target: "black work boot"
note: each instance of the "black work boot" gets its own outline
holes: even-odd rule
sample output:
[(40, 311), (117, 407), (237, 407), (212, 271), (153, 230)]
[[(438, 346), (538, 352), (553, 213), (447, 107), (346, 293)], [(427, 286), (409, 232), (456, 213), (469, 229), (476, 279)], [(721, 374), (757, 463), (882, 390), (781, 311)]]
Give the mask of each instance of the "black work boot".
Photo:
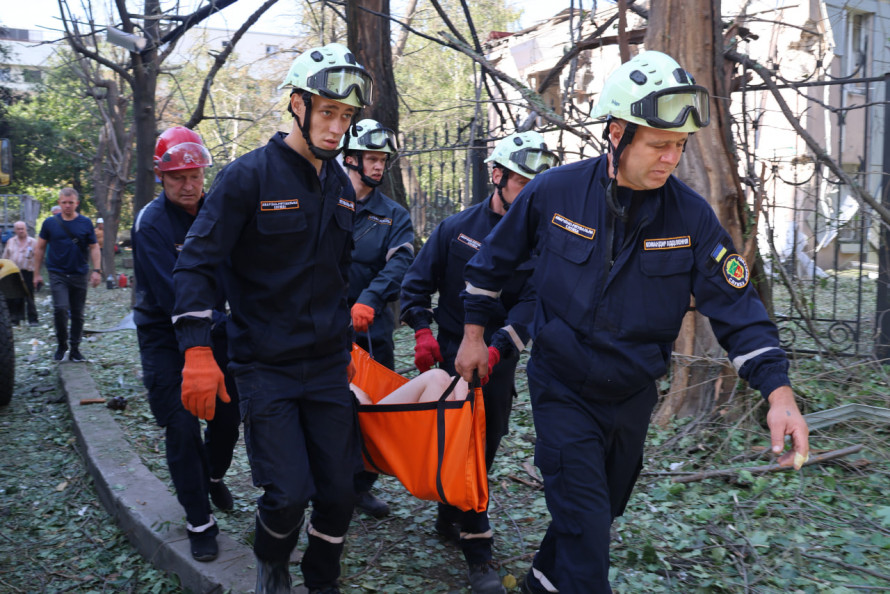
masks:
[(72, 343), (69, 354), (69, 361), (76, 362), (83, 362), (86, 360), (79, 350), (79, 344)]
[(501, 579), (496, 569), (491, 561), (476, 565), (469, 565), (468, 570), (468, 577), (472, 592), (482, 594), (506, 594), (506, 590), (502, 584)]
[(255, 590), (255, 594), (291, 594), (291, 578), (287, 561), (281, 562), (269, 562), (263, 561), (257, 558), (257, 580)]
[(194, 559), (198, 561), (205, 562), (214, 560), (218, 555), (219, 550), (216, 538), (219, 532), (219, 528), (212, 515), (209, 522), (213, 523), (200, 531), (196, 530), (190, 525), (187, 527), (187, 531), (190, 543), (191, 553)]
[(231, 511), (234, 507), (234, 503), (232, 495), (225, 483), (223, 479), (215, 480), (211, 479), (209, 485), (209, 494), (212, 502), (216, 508), (222, 511)]
[(356, 504), (356, 508), (377, 519), (380, 519), (389, 515), (390, 511), (389, 506), (383, 501), (376, 497), (368, 491), (364, 491), (357, 495)]

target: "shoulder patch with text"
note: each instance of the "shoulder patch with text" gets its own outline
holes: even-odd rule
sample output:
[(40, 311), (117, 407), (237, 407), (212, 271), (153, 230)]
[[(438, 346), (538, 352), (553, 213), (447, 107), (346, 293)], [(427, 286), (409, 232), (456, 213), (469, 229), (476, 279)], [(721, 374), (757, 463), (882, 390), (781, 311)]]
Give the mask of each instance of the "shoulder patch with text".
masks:
[(747, 263), (741, 255), (737, 254), (730, 254), (724, 261), (722, 270), (727, 283), (738, 289), (744, 288), (749, 283), (749, 269)]
[(343, 207), (351, 211), (355, 212), (355, 203), (343, 198), (339, 198), (338, 202), (338, 206)]
[(281, 200), (261, 201), (260, 203), (261, 211), (272, 211), (296, 209), (300, 208), (299, 199), (290, 199), (288, 200)]
[(456, 238), (461, 242), (469, 246), (478, 251), (481, 246), (481, 242), (470, 237), (462, 233)]
[(687, 248), (691, 246), (691, 240), (690, 236), (682, 236), (682, 237), (650, 239), (644, 240), (644, 250), (667, 250), (672, 249)]
[(591, 240), (595, 237), (596, 230), (573, 221), (560, 214), (557, 213), (553, 215), (552, 222), (553, 224), (585, 239)]
[(389, 218), (379, 217), (375, 215), (369, 215), (368, 219), (372, 222), (383, 225), (392, 225), (392, 219)]

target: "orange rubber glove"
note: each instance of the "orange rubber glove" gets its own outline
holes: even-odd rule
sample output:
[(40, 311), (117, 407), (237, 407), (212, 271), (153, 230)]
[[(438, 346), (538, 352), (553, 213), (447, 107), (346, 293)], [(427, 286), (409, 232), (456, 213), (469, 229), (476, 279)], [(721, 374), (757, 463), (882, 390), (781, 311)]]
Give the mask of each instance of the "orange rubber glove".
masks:
[(423, 328), (415, 332), (415, 339), (416, 343), (415, 350), (415, 365), (420, 372), (426, 372), (437, 362), (443, 362), (439, 345), (429, 328)]
[(356, 302), (351, 309), (351, 313), (354, 329), (358, 332), (367, 332), (370, 325), (372, 325), (374, 320), (374, 310), (372, 307)]
[(488, 373), (485, 377), (480, 380), (480, 384), (483, 386), (487, 384), (493, 371), (493, 368), (499, 363), (500, 359), (500, 352), (497, 348), (493, 346), (488, 347), (489, 358), (488, 369)]
[(225, 387), (224, 375), (215, 361), (211, 348), (206, 346), (190, 347), (185, 352), (185, 362), (182, 372), (182, 379), (181, 398), (183, 406), (190, 412), (199, 418), (209, 420), (214, 418), (217, 395), (225, 404), (231, 401)]

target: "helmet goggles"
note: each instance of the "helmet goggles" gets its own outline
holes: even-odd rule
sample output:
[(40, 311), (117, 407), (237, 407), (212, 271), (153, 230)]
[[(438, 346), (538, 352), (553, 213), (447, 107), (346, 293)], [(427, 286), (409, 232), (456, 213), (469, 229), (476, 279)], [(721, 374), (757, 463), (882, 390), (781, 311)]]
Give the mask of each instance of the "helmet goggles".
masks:
[(698, 85), (685, 86), (669, 88), (653, 92), (630, 105), (630, 111), (631, 115), (645, 120), (650, 127), (665, 129), (682, 127), (687, 120), (691, 116), (699, 128), (707, 126), (710, 120), (709, 101), (709, 94), (706, 88)]
[(545, 149), (533, 148), (524, 148), (510, 154), (509, 159), (518, 165), (520, 169), (532, 175), (538, 174), (550, 168), (558, 165), (558, 157), (553, 153)]
[(388, 145), (393, 152), (397, 152), (397, 142), (395, 133), (390, 129), (381, 127), (369, 131), (361, 135), (356, 141), (359, 146), (358, 150), (382, 150)]
[(371, 76), (363, 68), (356, 66), (336, 66), (334, 67), (326, 68), (307, 77), (306, 86), (317, 91), (320, 95), (330, 99), (339, 100), (345, 99), (354, 91), (358, 96), (360, 102), (366, 105), (370, 105), (373, 98), (373, 85)]

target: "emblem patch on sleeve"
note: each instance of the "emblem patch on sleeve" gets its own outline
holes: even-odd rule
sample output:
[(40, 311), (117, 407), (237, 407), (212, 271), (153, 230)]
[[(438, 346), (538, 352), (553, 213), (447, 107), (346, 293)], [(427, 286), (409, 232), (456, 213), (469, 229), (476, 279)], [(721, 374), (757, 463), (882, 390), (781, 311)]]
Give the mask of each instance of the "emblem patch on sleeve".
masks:
[(720, 263), (722, 259), (725, 255), (727, 253), (727, 249), (721, 244), (717, 244), (711, 254), (711, 257), (718, 263)]
[(741, 255), (736, 254), (732, 254), (726, 258), (723, 264), (723, 274), (728, 284), (738, 289), (744, 288), (749, 283), (749, 269), (747, 263)]

